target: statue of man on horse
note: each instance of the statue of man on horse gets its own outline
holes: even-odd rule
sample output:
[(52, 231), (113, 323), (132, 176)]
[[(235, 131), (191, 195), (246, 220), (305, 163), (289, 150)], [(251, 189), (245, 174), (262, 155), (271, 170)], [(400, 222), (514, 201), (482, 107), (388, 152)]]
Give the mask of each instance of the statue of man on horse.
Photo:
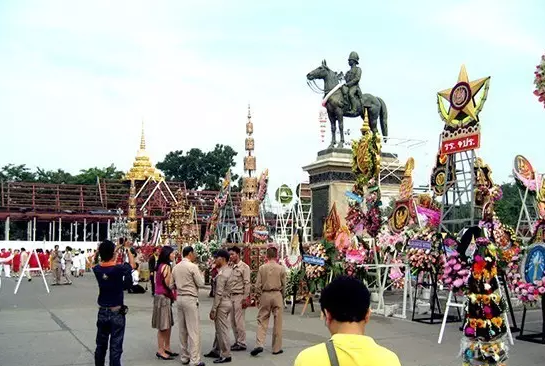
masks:
[[(378, 133), (377, 122), (380, 118), (380, 123), (382, 134), (385, 138), (388, 134), (387, 121), (387, 111), (385, 103), (381, 98), (368, 94), (363, 94), (359, 86), (362, 72), (359, 66), (359, 55), (355, 52), (351, 52), (348, 59), (351, 69), (347, 71), (346, 75), (332, 71), (327, 65), (325, 60), (322, 61), (322, 65), (307, 74), (308, 85), (315, 91), (319, 93), (323, 92), (324, 94), (322, 105), (326, 108), (330, 122), (332, 136), (329, 148), (344, 148), (344, 143), (343, 118), (347, 117), (351, 118), (358, 117), (364, 118), (364, 111), (367, 110), (369, 121), (369, 125), (373, 133)], [(316, 85), (315, 80), (324, 80), (324, 87), (322, 90)], [(340, 141), (337, 145), (336, 138), (336, 128), (337, 124), (340, 132)], [(346, 80), (344, 84), (340, 84), (342, 79)]]

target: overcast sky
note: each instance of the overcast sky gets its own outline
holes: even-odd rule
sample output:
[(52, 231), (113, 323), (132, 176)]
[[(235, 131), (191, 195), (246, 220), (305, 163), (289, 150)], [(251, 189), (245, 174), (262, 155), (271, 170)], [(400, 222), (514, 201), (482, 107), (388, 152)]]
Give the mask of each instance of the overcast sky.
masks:
[[(479, 153), (492, 167), (496, 181), (508, 181), (514, 154), (523, 154), (539, 169), (544, 171), (545, 111), (533, 94), (533, 71), (545, 49), (545, 5), (544, 1), (281, 1), (187, 1), (12, 1), (0, 1), (0, 117), (3, 138), (0, 144), (0, 164), (19, 163), (51, 169), (62, 168), (75, 174), (81, 168), (114, 164), (124, 170), (130, 168), (139, 143), (141, 119), (145, 121), (148, 149), (154, 162), (160, 161), (168, 151), (197, 147), (207, 151), (217, 143), (229, 144), (239, 153), (236, 171), (241, 173), (248, 102), (252, 104), (258, 171), (269, 167), (272, 191), (284, 182), (292, 186), (307, 178), (300, 168), (312, 162), (326, 143), (321, 144), (318, 118), (321, 98), (306, 86), (305, 75), (326, 59), (331, 69), (346, 71), (349, 51), (358, 51), (363, 71), (361, 90), (382, 97), (388, 105), (390, 136), (428, 140), (427, 146), (411, 153), (416, 159), (416, 176), (422, 178), (429, 174), (442, 126), (436, 107), (436, 92), (454, 86), (461, 64), (465, 62), (470, 80), (492, 76), (488, 100), (481, 116), (483, 136)], [(361, 123), (353, 118), (346, 123), (354, 136)]]

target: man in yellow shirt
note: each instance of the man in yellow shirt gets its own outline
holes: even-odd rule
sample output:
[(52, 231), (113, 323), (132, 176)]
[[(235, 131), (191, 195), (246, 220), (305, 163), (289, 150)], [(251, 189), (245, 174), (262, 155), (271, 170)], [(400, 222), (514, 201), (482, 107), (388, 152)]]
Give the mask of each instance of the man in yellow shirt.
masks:
[(333, 280), (322, 292), (320, 300), (321, 309), (325, 316), (326, 324), (332, 336), (327, 342), (302, 350), (295, 361), (294, 366), (401, 366), (400, 362), (395, 353), (377, 344), (371, 337), (365, 336), (365, 328), (370, 318), (370, 293), (362, 282), (352, 277), (342, 276)]

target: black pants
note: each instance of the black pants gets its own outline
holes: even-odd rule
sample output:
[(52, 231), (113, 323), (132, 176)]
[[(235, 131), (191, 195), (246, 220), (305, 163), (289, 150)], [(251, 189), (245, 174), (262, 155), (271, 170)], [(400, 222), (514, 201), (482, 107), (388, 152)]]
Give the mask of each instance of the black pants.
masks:
[(154, 296), (155, 294), (155, 286), (154, 275), (152, 274), (150, 274), (151, 290), (151, 295)]
[(120, 314), (119, 312), (101, 308), (98, 313), (95, 359), (95, 366), (105, 366), (105, 361), (109, 340), (110, 356), (109, 366), (121, 366), (121, 359), (126, 319), (124, 314)]

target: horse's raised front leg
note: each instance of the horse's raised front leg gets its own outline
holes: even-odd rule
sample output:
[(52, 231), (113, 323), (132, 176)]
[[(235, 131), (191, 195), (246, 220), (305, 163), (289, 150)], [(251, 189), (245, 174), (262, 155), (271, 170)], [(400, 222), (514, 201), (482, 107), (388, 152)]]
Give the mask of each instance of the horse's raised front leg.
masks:
[(339, 127), (340, 139), (340, 141), (337, 147), (340, 148), (344, 148), (345, 139), (344, 138), (343, 119), (343, 110), (340, 108), (338, 108), (337, 111), (337, 119)]
[(334, 148), (336, 143), (336, 119), (335, 114), (329, 111), (328, 112), (328, 116), (330, 121), (331, 129), (331, 142), (329, 146), (329, 148)]

